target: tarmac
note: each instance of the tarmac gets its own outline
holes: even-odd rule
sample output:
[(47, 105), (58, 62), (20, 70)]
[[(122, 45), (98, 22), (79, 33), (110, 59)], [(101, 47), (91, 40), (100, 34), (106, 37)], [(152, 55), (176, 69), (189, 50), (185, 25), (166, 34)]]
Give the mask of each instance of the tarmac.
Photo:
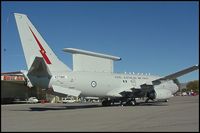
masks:
[(168, 102), (164, 103), (141, 103), (136, 106), (117, 106), (102, 107), (100, 103), (82, 103), (64, 104), (60, 103), (54, 104), (50, 103), (40, 104), (42, 103), (34, 104), (23, 104), (1, 105), (1, 132), (14, 131), (21, 132), (28, 131), (26, 132), (35, 131), (64, 131), (66, 132), (71, 131), (90, 132), (94, 131), (111, 132), (130, 132), (155, 132), (153, 131), (168, 132), (176, 131), (181, 132), (199, 132), (199, 96), (177, 96), (171, 98)]

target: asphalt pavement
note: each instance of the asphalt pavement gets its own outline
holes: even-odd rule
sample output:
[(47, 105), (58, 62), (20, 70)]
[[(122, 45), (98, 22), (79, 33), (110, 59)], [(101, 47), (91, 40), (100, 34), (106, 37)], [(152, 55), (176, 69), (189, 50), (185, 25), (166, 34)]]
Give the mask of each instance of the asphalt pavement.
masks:
[(147, 132), (159, 131), (164, 132), (174, 131), (185, 132), (195, 132), (199, 131), (199, 96), (177, 96), (172, 98), (166, 103), (142, 103), (137, 106), (118, 106), (102, 107), (100, 103), (82, 103), (64, 104), (60, 103), (56, 104), (47, 103), (43, 104), (23, 104), (1, 105), (1, 131), (15, 131), (19, 132), (23, 131), (67, 131), (104, 131), (102, 132), (110, 131), (127, 131), (136, 132), (140, 131)]

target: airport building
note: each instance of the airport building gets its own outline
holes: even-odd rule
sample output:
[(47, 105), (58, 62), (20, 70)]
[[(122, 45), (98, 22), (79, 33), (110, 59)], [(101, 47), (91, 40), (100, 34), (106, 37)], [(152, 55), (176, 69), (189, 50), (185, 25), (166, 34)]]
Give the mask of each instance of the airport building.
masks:
[(26, 86), (26, 82), (25, 78), (21, 72), (9, 72), (7, 73), (1, 73), (1, 104), (14, 103), (12, 102), (17, 100), (21, 101), (24, 101), (28, 99), (30, 97), (35, 97), (39, 100), (43, 100), (49, 102), (56, 103), (54, 102), (59, 102), (61, 98), (56, 96), (52, 95), (45, 91), (45, 89), (38, 88), (36, 87), (30, 88)]

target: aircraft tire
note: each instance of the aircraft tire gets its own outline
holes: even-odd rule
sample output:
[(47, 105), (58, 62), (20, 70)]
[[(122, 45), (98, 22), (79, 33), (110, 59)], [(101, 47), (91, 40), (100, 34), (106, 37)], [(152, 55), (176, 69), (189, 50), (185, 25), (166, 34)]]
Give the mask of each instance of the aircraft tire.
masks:
[(131, 103), (132, 106), (135, 106), (136, 104), (136, 100), (132, 100)]

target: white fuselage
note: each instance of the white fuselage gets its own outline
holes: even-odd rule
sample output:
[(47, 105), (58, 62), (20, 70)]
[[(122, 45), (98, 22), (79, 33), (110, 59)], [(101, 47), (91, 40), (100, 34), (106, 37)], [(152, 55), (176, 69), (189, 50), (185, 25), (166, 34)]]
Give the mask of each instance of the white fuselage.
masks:
[[(159, 76), (147, 75), (126, 74), (111, 73), (81, 72), (68, 72), (67, 74), (59, 75), (52, 76), (47, 88), (51, 88), (51, 85), (57, 85), (61, 86), (65, 88), (80, 90), (81, 91), (81, 95), (86, 96), (91, 96), (104, 97), (108, 96), (108, 92), (112, 90), (117, 89), (130, 90), (130, 88), (135, 88), (140, 89), (140, 85), (151, 81), (159, 78)], [(178, 89), (177, 85), (170, 80), (170, 81), (161, 84), (157, 86), (156, 87), (160, 89), (165, 89), (170, 90), (172, 94), (176, 92)]]

